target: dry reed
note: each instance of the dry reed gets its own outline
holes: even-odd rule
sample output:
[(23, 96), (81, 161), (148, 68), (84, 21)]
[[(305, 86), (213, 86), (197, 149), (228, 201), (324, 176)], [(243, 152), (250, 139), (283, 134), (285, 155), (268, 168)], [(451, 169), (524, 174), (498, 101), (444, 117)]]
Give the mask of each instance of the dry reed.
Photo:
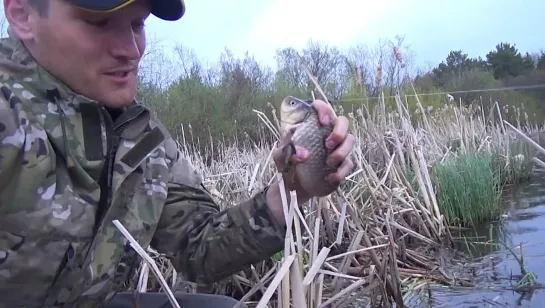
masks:
[[(363, 116), (363, 110), (371, 110), (368, 105), (347, 114), (351, 121), (351, 131), (357, 140), (352, 156), (357, 167), (341, 186), (342, 194), (311, 200), (308, 204), (297, 205), (294, 192), (282, 196), (285, 216), (288, 225), (284, 250), (277, 255), (212, 286), (196, 286), (184, 283), (188, 292), (202, 291), (237, 296), (250, 307), (348, 307), (362, 306), (403, 307), (407, 290), (417, 291), (429, 280), (445, 284), (457, 284), (468, 285), (467, 281), (457, 281), (443, 270), (438, 252), (452, 243), (451, 229), (447, 225), (441, 212), (431, 174), (434, 164), (454, 158), (461, 152), (480, 151), (499, 153), (506, 165), (514, 154), (509, 151), (509, 145), (521, 132), (530, 133), (537, 128), (518, 127), (516, 132), (505, 127), (499, 108), (496, 115), (485, 116), (482, 108), (450, 105), (429, 112), (419, 104), (418, 118), (411, 118), (407, 104), (398, 96), (396, 100), (396, 112), (386, 113), (383, 99), (368, 116)], [(253, 194), (275, 180), (281, 181), (271, 160), (271, 144), (263, 144), (250, 147), (216, 147), (218, 159), (205, 166), (205, 159), (182, 142), (181, 149), (205, 178), (205, 184), (221, 206), (231, 206)], [(165, 280), (170, 280), (173, 288), (179, 290), (182, 279), (166, 259), (156, 254), (155, 258), (162, 262)], [(161, 289), (148, 276), (144, 262), (135, 279), (140, 289), (157, 290)], [(274, 125), (262, 111), (255, 112), (276, 137)], [(337, 114), (346, 114), (342, 108), (336, 108)]]

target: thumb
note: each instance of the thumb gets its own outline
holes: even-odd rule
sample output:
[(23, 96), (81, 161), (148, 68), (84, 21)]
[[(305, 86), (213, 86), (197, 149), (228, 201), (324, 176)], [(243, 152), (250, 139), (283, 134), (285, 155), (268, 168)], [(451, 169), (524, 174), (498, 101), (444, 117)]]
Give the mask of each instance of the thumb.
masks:
[(293, 147), (291, 143), (282, 145), (274, 149), (272, 156), (274, 161), (276, 165), (279, 170), (283, 170), (289, 162), (295, 164), (305, 162), (310, 156), (309, 151), (302, 147), (298, 146), (294, 146)]

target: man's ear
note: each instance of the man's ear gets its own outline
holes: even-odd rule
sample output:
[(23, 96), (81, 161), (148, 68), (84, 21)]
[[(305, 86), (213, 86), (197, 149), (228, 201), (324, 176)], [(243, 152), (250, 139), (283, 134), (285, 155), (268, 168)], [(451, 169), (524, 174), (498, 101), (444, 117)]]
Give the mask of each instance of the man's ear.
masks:
[(4, 12), (10, 28), (17, 37), (22, 40), (25, 41), (33, 39), (33, 34), (31, 22), (31, 18), (32, 10), (27, 0), (4, 0)]

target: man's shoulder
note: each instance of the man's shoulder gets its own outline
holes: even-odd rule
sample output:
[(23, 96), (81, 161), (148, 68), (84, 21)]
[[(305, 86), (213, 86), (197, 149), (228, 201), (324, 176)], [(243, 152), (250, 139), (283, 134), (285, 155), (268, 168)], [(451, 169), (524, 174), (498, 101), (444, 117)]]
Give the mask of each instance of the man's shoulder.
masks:
[(149, 118), (149, 126), (152, 130), (157, 129), (162, 132), (163, 138), (164, 139), (163, 144), (165, 148), (165, 151), (168, 157), (174, 159), (178, 154), (178, 146), (171, 133), (160, 119), (145, 105), (141, 102), (137, 103), (147, 109), (150, 115)]
[[(31, 104), (35, 105), (35, 102), (47, 102), (48, 94), (48, 90), (53, 88), (53, 86), (60, 86), (50, 79), (37, 63), (20, 41), (12, 37), (0, 38), (0, 99), (9, 105), (12, 109), (16, 106), (21, 106)], [(25, 108), (27, 112), (26, 116), (33, 117), (33, 112), (28, 112), (32, 109), (37, 114), (34, 116), (43, 117), (43, 111), (48, 111), (50, 106), (46, 104), (37, 109), (33, 108)]]
[(36, 62), (23, 46), (21, 42), (14, 38), (10, 37), (5, 37), (0, 39), (0, 77), (1, 75), (0, 82), (7, 84), (16, 82), (15, 80), (22, 78), (28, 78), (36, 72)]
[(187, 155), (186, 152), (181, 149), (181, 145), (179, 143), (172, 135), (161, 120), (151, 111), (150, 120), (150, 127), (154, 128), (156, 127), (163, 132), (164, 139), (163, 143), (165, 152), (169, 165), (169, 181), (200, 189), (203, 179), (201, 175), (197, 170)]
[(34, 115), (31, 113), (20, 114), (20, 111), (30, 108), (24, 108), (23, 106), (30, 104), (32, 100), (36, 99), (37, 93), (29, 88), (29, 81), (33, 79), (35, 72), (35, 62), (29, 57), (27, 53), (21, 52), (21, 47), (16, 40), (9, 38), (0, 38), (0, 107), (1, 115), (0, 124), (5, 125), (3, 122), (14, 122), (20, 120), (19, 117), (24, 117), (31, 122)]

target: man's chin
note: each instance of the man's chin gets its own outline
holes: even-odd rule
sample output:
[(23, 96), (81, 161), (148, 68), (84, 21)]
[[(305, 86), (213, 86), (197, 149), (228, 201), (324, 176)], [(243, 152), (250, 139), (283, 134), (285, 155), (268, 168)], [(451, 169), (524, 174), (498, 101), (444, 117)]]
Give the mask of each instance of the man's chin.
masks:
[(127, 107), (133, 103), (135, 98), (136, 92), (131, 89), (118, 89), (107, 93), (103, 93), (100, 102), (102, 105), (109, 108), (120, 109)]
[(102, 105), (109, 108), (118, 109), (122, 109), (127, 107), (131, 105), (134, 101), (134, 97), (130, 98), (121, 97), (117, 97), (115, 98), (105, 99), (100, 101), (101, 105)]

